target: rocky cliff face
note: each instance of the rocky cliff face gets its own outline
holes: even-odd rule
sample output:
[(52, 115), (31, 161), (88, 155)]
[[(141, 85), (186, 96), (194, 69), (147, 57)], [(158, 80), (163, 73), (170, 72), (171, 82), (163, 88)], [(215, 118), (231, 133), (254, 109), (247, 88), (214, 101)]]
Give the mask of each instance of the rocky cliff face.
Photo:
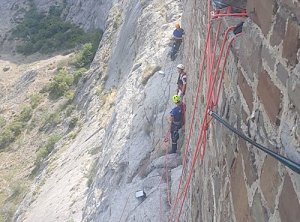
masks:
[[(164, 155), (168, 145), (162, 141), (167, 131), (166, 117), (171, 107), (170, 98), (175, 91), (176, 79), (176, 64), (183, 60), (188, 72), (187, 115), (186, 131), (189, 129), (198, 80), (200, 59), (203, 54), (206, 31), (206, 1), (191, 1), (168, 0), (80, 1), (67, 0), (66, 16), (87, 29), (98, 27), (106, 27), (99, 49), (88, 73), (79, 84), (75, 100), (80, 111), (82, 124), (72, 139), (64, 138), (56, 146), (14, 217), (14, 221), (167, 221), (175, 197), (182, 168), (182, 157), (176, 154)], [(248, 0), (248, 8), (252, 15), (245, 20), (243, 34), (235, 40), (229, 54), (219, 102), (215, 110), (234, 126), (258, 142), (294, 160), (299, 162), (299, 37), (298, 10), (299, 4), (294, 1), (269, 0), (265, 1)], [(235, 136), (213, 120), (208, 128), (207, 147), (203, 162), (196, 162), (180, 221), (296, 221), (299, 216), (300, 181), (298, 175)], [(179, 20), (183, 9), (183, 27), (186, 32), (183, 54), (173, 63), (167, 58), (168, 44), (175, 22)], [(200, 98), (200, 104), (196, 110), (196, 119), (187, 157), (187, 167), (184, 171), (191, 169), (191, 160), (198, 140), (199, 124), (202, 120), (207, 85), (204, 80)], [(54, 1), (35, 1), (40, 10), (47, 10)], [(236, 25), (241, 19), (223, 19), (222, 32), (229, 25)], [(25, 1), (12, 1), (0, 6), (10, 8)], [(145, 191), (146, 199), (135, 198), (136, 191)], [(185, 144), (178, 153), (184, 153)], [(170, 213), (178, 214), (178, 208)], [(183, 182), (188, 178), (185, 172)]]
[[(299, 79), (300, 72), (299, 67), (299, 15), (299, 3), (295, 1), (284, 1), (276, 0), (264, 1), (248, 0), (247, 7), (250, 18), (245, 19), (243, 34), (234, 40), (227, 62), (226, 69), (219, 102), (214, 109), (232, 125), (254, 140), (295, 161), (300, 163), (299, 136)], [(203, 164), (199, 160), (192, 180), (185, 206), (185, 211), (181, 221), (297, 221), (299, 217), (300, 181), (299, 176), (269, 156), (242, 140), (213, 120), (208, 129), (208, 141)], [(189, 113), (191, 111), (195, 93), (198, 81), (200, 59), (204, 52), (204, 45), (207, 27), (206, 20), (202, 15), (206, 15), (207, 1), (192, 1), (186, 0), (184, 4), (183, 24), (187, 33), (185, 41), (184, 58), (185, 63), (188, 68), (189, 82), (187, 101)], [(206, 103), (205, 94), (207, 87), (206, 79), (204, 79), (196, 123), (202, 121), (204, 107)], [(238, 24), (240, 19), (227, 18), (222, 20), (221, 33), (229, 26)], [(191, 143), (189, 154), (193, 155), (197, 142), (199, 130), (196, 124)], [(224, 38), (221, 34), (218, 44), (218, 51)], [(216, 33), (217, 27), (217, 20), (212, 27)], [(189, 160), (188, 167), (192, 166)]]
[(111, 7), (116, 1), (112, 0), (89, 0), (85, 1), (69, 0), (58, 0), (54, 1), (48, 0), (34, 0), (35, 5), (42, 11), (48, 11), (49, 7), (55, 5), (60, 5), (64, 4), (65, 8), (63, 13), (66, 17), (66, 19), (71, 21), (79, 25), (86, 30), (101, 29), (105, 29), (105, 25), (108, 14)]
[(12, 43), (7, 41), (10, 35), (9, 31), (19, 23), (23, 19), (24, 14), (31, 4), (31, 2), (37, 7), (39, 11), (43, 11), (48, 12), (50, 6), (63, 6), (64, 8), (62, 15), (68, 20), (73, 22), (78, 25), (85, 30), (90, 30), (99, 29), (104, 30), (109, 11), (111, 7), (116, 1), (110, 0), (90, 0), (86, 1), (64, 0), (58, 0), (54, 1), (48, 0), (36, 0), (32, 1), (28, 0), (13, 0), (9, 1), (1, 0), (0, 3), (0, 9), (2, 13), (1, 17), (0, 26), (0, 41), (1, 45), (0, 49), (3, 53), (7, 54), (12, 53), (13, 46)]
[[(75, 140), (59, 145), (55, 148), (57, 152), (52, 157), (32, 188), (32, 192), (27, 195), (15, 216), (14, 221), (117, 221), (121, 219), (129, 221), (137, 220), (164, 221), (169, 210), (168, 197), (171, 191), (171, 170), (180, 165), (180, 158), (176, 154), (164, 156), (168, 145), (162, 141), (167, 130), (166, 118), (171, 107), (170, 98), (175, 91), (176, 74), (176, 63), (170, 61), (167, 55), (169, 49), (168, 45), (175, 22), (180, 20), (181, 8), (180, 1), (164, 1), (160, 0), (146, 1), (120, 1), (112, 6), (106, 25), (106, 29), (98, 51), (87, 75), (81, 82), (76, 95), (76, 101), (82, 112), (83, 125)], [(135, 198), (135, 192), (143, 189), (147, 196), (145, 200)], [(161, 203), (161, 212), (158, 211), (157, 203)], [(167, 172), (164, 168), (167, 163)]]

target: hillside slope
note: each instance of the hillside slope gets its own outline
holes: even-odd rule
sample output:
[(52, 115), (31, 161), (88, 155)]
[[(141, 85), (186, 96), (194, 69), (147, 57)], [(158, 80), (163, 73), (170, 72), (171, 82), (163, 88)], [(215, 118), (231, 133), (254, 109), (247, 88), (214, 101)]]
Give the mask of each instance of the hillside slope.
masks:
[[(162, 199), (164, 216), (168, 211), (167, 196), (166, 190), (170, 190), (170, 174), (161, 179), (164, 174), (164, 147), (163, 138), (167, 130), (166, 118), (172, 106), (170, 98), (175, 91), (176, 81), (176, 62), (171, 62), (167, 55), (169, 49), (168, 45), (176, 21), (180, 20), (181, 6), (179, 1), (165, 1), (157, 0), (142, 2), (137, 0), (116, 3), (110, 11), (105, 30), (100, 46), (89, 71), (79, 84), (75, 99), (81, 114), (82, 123), (76, 137), (72, 140), (65, 138), (57, 145), (46, 166), (27, 195), (15, 216), (15, 221), (116, 221), (120, 218), (131, 220), (135, 217), (142, 221), (146, 216), (152, 221), (160, 220), (156, 205)], [(181, 163), (178, 155), (169, 155), (170, 168), (175, 168)], [(149, 197), (141, 203), (135, 197), (135, 191), (143, 189)]]

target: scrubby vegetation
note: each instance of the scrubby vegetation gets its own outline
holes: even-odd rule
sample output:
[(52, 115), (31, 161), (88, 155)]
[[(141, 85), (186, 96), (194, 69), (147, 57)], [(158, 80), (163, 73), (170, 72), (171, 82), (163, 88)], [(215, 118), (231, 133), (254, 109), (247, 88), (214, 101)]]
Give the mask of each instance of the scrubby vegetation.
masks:
[(61, 121), (61, 117), (59, 112), (58, 111), (56, 112), (50, 113), (46, 113), (43, 119), (42, 123), (42, 127), (39, 129), (42, 130), (45, 128), (52, 128), (58, 125)]
[(88, 69), (83, 68), (73, 71), (75, 70), (68, 70), (65, 68), (61, 68), (63, 69), (59, 69), (57, 73), (53, 79), (51, 80), (50, 84), (45, 87), (42, 91), (43, 93), (48, 92), (49, 94), (49, 98), (53, 100), (55, 100), (63, 96), (69, 100), (71, 103), (74, 97), (74, 91), (80, 79), (84, 74), (87, 70)]
[(73, 116), (75, 117), (72, 117), (69, 123), (69, 129), (73, 129), (76, 125), (79, 119), (77, 116)]
[(17, 137), (21, 134), (22, 130), (26, 127), (27, 123), (30, 119), (32, 115), (32, 108), (29, 106), (24, 106), (20, 114), (14, 118), (11, 122), (4, 126), (3, 127), (0, 134), (0, 150), (5, 148), (11, 143), (16, 140)]
[(6, 122), (5, 118), (1, 116), (0, 117), (0, 130), (4, 125), (5, 127)]
[(30, 104), (33, 109), (34, 109), (42, 102), (43, 98), (40, 94), (33, 94), (35, 95), (31, 95), (30, 98)]
[[(22, 40), (22, 44), (17, 47), (17, 52), (21, 53), (25, 55), (29, 55), (38, 52), (45, 54), (68, 49), (71, 49), (83, 44), (87, 43), (91, 44), (93, 49), (96, 49), (102, 36), (102, 31), (99, 30), (91, 32), (85, 33), (81, 28), (70, 22), (64, 21), (61, 15), (63, 8), (62, 6), (52, 6), (48, 13), (42, 13), (38, 12), (35, 6), (32, 6), (30, 10), (26, 12), (23, 21), (16, 28), (12, 30), (12, 38), (18, 38)], [(91, 53), (94, 54), (95, 50)]]
[[(20, 202), (24, 197), (28, 189), (28, 184), (25, 182), (19, 182), (17, 183), (15, 182), (10, 184), (9, 191), (10, 194), (9, 195), (3, 204), (3, 205), (0, 210), (0, 222), (5, 222), (12, 221), (11, 219), (13, 216), (17, 207)], [(0, 197), (0, 203), (4, 201), (2, 198), (1, 194)]]
[(85, 68), (81, 68), (77, 70), (74, 72), (74, 84), (77, 85), (80, 79), (84, 74), (85, 72), (86, 74), (87, 69)]
[[(48, 156), (56, 153), (52, 152), (60, 140), (57, 150), (62, 148), (80, 132), (82, 122), (79, 114), (73, 102), (76, 88), (81, 79), (87, 72), (97, 50), (102, 33), (98, 31), (86, 34), (83, 30), (69, 22), (65, 22), (62, 13), (63, 7), (52, 7), (48, 13), (39, 13), (33, 5), (30, 10), (26, 12), (23, 20), (12, 32), (12, 37), (17, 39), (20, 45), (17, 48), (17, 52), (28, 55), (38, 52), (46, 54), (56, 52), (62, 53), (69, 52), (64, 50), (73, 48), (76, 53), (64, 57), (64, 61), (57, 65), (55, 61), (48, 66), (51, 74), (55, 73), (48, 83), (44, 81), (40, 83), (47, 86), (38, 93), (35, 89), (27, 92), (34, 94), (26, 94), (25, 100), (21, 103), (24, 107), (19, 107), (15, 106), (13, 111), (3, 111), (0, 116), (0, 152), (6, 152), (15, 154), (10, 160), (15, 166), (9, 170), (7, 174), (1, 174), (1, 179), (3, 176), (7, 177), (7, 184), (17, 184), (16, 187), (9, 185), (12, 189), (0, 195), (0, 222), (5, 221), (10, 221), (18, 205), (23, 198), (28, 189), (26, 182), (30, 183), (31, 177), (21, 178), (14, 173), (20, 169), (28, 169), (34, 164), (31, 176), (35, 176), (48, 161), (56, 161)], [(26, 151), (26, 161), (19, 157), (23, 155), (24, 148)]]
[(97, 50), (93, 49), (93, 45), (91, 43), (87, 43), (86, 45), (85, 43), (79, 53), (76, 54), (76, 59), (75, 57), (74, 65), (79, 68), (88, 66), (92, 61)]
[[(52, 154), (55, 147), (58, 142), (62, 137), (61, 145), (69, 140), (74, 139), (81, 129), (81, 122), (80, 117), (73, 102), (76, 88), (81, 78), (86, 74), (98, 48), (99, 42), (102, 35), (101, 31), (86, 33), (80, 28), (69, 22), (65, 22), (62, 15), (63, 7), (51, 7), (48, 13), (39, 13), (32, 4), (31, 9), (26, 12), (23, 20), (12, 32), (12, 37), (18, 40), (17, 52), (27, 55), (35, 53), (41, 53), (46, 54), (56, 52), (70, 52), (63, 50), (71, 49), (75, 49), (75, 55), (69, 55), (65, 62), (57, 65), (55, 74), (41, 91), (27, 96), (24, 101), (25, 106), (20, 109), (13, 112), (3, 112), (0, 116), (0, 152), (16, 152), (16, 156), (22, 155), (23, 147), (30, 148), (33, 153), (25, 160), (34, 163), (34, 168), (32, 171), (32, 176), (39, 172), (43, 164), (47, 164), (48, 158)], [(0, 217), (0, 221), (10, 221), (18, 205), (27, 191), (27, 187), (24, 185), (13, 187), (11, 192), (7, 192), (0, 197)], [(32, 178), (21, 179), (13, 177), (8, 179), (9, 183), (28, 181)], [(51, 73), (55, 71), (53, 64), (51, 64)], [(30, 143), (27, 142), (31, 139)]]
[(67, 70), (63, 69), (60, 69), (50, 84), (49, 89), (49, 96), (54, 99), (56, 99), (66, 94), (70, 89), (70, 88), (73, 84), (74, 80), (74, 76), (68, 73)]
[(57, 134), (54, 134), (50, 135), (46, 144), (41, 146), (38, 151), (35, 163), (39, 166), (42, 161), (51, 153), (54, 148), (56, 143), (61, 139), (61, 136)]
[(18, 119), (19, 119), (20, 122), (28, 122), (30, 119), (32, 115), (33, 110), (32, 109), (30, 106), (27, 106), (23, 107), (23, 108)]

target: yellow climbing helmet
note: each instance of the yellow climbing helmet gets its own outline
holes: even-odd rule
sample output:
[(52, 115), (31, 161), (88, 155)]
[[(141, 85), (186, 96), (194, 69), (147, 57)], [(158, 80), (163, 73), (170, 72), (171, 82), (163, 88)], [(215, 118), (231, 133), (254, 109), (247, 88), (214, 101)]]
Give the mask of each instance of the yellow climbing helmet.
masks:
[(175, 94), (172, 98), (172, 101), (176, 104), (180, 102), (181, 100), (180, 96), (176, 95)]

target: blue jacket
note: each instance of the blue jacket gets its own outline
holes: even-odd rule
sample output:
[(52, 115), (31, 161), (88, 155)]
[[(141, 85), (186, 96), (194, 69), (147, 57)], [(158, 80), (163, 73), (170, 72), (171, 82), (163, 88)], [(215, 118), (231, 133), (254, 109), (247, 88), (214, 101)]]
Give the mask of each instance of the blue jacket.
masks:
[(177, 106), (175, 107), (171, 110), (170, 114), (173, 118), (173, 123), (171, 123), (179, 126), (180, 126), (182, 121), (182, 111), (181, 106)]
[(176, 28), (173, 32), (173, 36), (176, 38), (182, 38), (184, 34), (185, 34), (183, 29), (181, 28), (177, 29)]

